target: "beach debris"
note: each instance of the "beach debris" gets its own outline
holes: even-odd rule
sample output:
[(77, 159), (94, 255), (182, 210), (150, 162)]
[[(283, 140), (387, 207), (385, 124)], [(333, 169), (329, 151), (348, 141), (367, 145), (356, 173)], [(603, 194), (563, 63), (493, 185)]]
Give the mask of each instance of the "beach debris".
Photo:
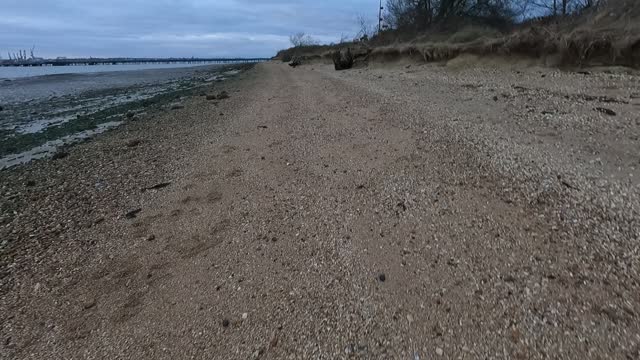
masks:
[(170, 105), (170, 109), (173, 110), (183, 109), (184, 107), (184, 105), (180, 103), (174, 103)]
[(96, 306), (96, 302), (95, 298), (92, 298), (87, 300), (83, 303), (83, 309), (88, 310)]
[(352, 53), (348, 47), (345, 53), (339, 50), (333, 52), (332, 57), (334, 63), (334, 67), (336, 71), (344, 70), (352, 68), (354, 63), (354, 59)]
[(602, 107), (596, 107), (594, 110), (610, 116), (616, 116), (617, 114), (616, 112), (610, 109)]
[(137, 217), (137, 214), (141, 212), (142, 210), (141, 208), (137, 208), (137, 209), (132, 210), (128, 212), (125, 214), (125, 218), (129, 219), (133, 219)]
[(386, 280), (386, 275), (384, 273), (380, 273), (378, 276), (378, 280), (381, 282), (385, 282)]
[(268, 127), (264, 125), (258, 125), (257, 128), (262, 129), (267, 129)]
[(217, 99), (225, 99), (229, 98), (229, 96), (227, 92), (225, 91), (220, 92), (217, 96)]
[(144, 191), (155, 190), (161, 189), (167, 187), (171, 185), (171, 182), (161, 182), (163, 183), (159, 183), (150, 187), (145, 188), (141, 189)]

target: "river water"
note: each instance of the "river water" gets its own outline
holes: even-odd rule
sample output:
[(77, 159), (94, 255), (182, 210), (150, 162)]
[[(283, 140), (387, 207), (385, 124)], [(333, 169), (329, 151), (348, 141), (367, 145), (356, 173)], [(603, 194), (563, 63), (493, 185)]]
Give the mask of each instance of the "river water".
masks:
[[(181, 94), (201, 88), (212, 88), (214, 83), (237, 75), (236, 65), (207, 65), (180, 67), (164, 64), (138, 65), (100, 65), (92, 66), (0, 68), (0, 72), (9, 69), (26, 72), (44, 70), (59, 71), (63, 73), (38, 76), (19, 76), (12, 79), (0, 80), (0, 169), (9, 167), (52, 155), (58, 147), (86, 139), (121, 124), (127, 118), (123, 117), (127, 112), (144, 113), (145, 109), (139, 104), (163, 97), (164, 101), (178, 101), (173, 94)], [(118, 70), (99, 73), (99, 69)], [(124, 113), (112, 114), (110, 108)], [(97, 120), (95, 114), (101, 114)], [(244, 65), (237, 64), (238, 69)]]

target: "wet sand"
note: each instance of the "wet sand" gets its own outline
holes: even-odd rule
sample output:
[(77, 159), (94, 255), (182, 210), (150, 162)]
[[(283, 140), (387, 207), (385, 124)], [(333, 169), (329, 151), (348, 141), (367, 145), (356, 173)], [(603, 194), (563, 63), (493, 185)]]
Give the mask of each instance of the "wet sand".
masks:
[(183, 109), (159, 110), (70, 150), (68, 157), (31, 164), (0, 173), (2, 203), (0, 239), (7, 239), (0, 266), (0, 354), (17, 359), (83, 358), (175, 359), (640, 359), (640, 253), (640, 163), (640, 83), (635, 75), (596, 73), (585, 75), (551, 69), (486, 67), (457, 70), (438, 64), (393, 65), (336, 72), (330, 65), (304, 65), (294, 69), (282, 63), (266, 63), (206, 91), (228, 91), (229, 99), (211, 100), (197, 96), (183, 100)]

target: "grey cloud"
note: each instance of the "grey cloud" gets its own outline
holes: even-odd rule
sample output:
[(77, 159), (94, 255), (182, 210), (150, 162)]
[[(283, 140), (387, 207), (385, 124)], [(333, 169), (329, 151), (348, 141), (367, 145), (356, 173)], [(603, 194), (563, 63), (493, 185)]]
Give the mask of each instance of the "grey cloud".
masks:
[(48, 56), (272, 56), (277, 50), (288, 46), (288, 35), (301, 31), (324, 41), (338, 40), (342, 34), (354, 35), (357, 31), (355, 17), (362, 13), (375, 14), (370, 18), (375, 19), (376, 1), (364, 0), (344, 1), (236, 0), (217, 0), (213, 1), (197, 0), (115, 0), (107, 1), (85, 0), (26, 0), (20, 1), (10, 0), (3, 7), (3, 14), (0, 20), (0, 51), (4, 54), (9, 50), (29, 48), (35, 44), (39, 55)]

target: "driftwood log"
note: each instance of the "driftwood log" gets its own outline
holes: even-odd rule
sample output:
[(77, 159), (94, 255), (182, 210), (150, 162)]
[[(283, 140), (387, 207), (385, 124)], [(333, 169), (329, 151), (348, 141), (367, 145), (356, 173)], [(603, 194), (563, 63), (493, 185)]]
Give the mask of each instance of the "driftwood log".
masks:
[(354, 58), (349, 48), (344, 52), (338, 50), (333, 52), (332, 57), (335, 69), (338, 71), (353, 68)]

